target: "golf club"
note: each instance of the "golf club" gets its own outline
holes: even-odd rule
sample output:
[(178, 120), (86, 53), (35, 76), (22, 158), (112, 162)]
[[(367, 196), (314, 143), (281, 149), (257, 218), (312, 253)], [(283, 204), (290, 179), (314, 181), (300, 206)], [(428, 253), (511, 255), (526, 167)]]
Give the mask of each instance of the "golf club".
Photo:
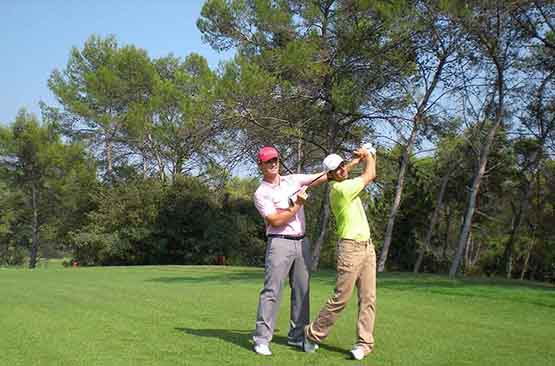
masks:
[[(374, 155), (376, 154), (376, 150), (370, 142), (363, 144), (362, 147), (369, 151), (370, 154)], [(289, 206), (293, 206), (294, 204), (294, 200), (295, 196), (302, 188), (296, 191), (289, 196), (288, 199)], [(323, 176), (327, 174), (327, 172), (324, 172), (310, 182), (308, 185), (309, 186), (317, 180), (321, 178)]]
[[(303, 188), (299, 189), (293, 193), (288, 197), (289, 206), (293, 206), (294, 204), (294, 199), (295, 195)], [(324, 172), (310, 182), (308, 185), (309, 186), (317, 180), (321, 178), (323, 176), (327, 174), (327, 172)]]

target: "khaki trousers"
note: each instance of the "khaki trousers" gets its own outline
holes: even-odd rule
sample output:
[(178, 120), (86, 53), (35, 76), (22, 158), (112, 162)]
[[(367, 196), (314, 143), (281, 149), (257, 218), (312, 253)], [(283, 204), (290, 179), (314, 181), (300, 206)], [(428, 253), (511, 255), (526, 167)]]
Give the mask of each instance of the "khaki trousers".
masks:
[(374, 327), (376, 304), (376, 256), (374, 247), (371, 241), (359, 241), (343, 239), (338, 242), (336, 260), (337, 270), (336, 285), (333, 296), (329, 298), (315, 320), (305, 328), (305, 334), (311, 341), (319, 343), (328, 336), (331, 328), (351, 297), (355, 285), (358, 293), (358, 303), (357, 344), (364, 348), (366, 354), (372, 351), (374, 344), (373, 331)]

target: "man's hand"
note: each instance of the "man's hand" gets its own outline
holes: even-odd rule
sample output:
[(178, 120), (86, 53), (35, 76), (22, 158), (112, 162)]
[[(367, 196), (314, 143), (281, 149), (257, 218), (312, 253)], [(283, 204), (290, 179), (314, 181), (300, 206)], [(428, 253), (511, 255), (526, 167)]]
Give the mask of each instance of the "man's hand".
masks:
[(308, 188), (308, 186), (304, 186), (297, 192), (296, 199), (295, 203), (299, 205), (303, 205), (308, 197), (308, 193), (306, 192)]
[(302, 206), (308, 197), (308, 193), (306, 192), (307, 190), (310, 186), (304, 186), (301, 188), (293, 194), (288, 197), (289, 207)]
[(370, 155), (369, 151), (366, 148), (362, 147), (360, 148), (359, 148), (354, 151), (354, 155), (361, 159), (362, 160), (366, 160)]
[(265, 216), (266, 221), (273, 227), (279, 227), (284, 225), (292, 219), (295, 215), (302, 207), (308, 197), (306, 190), (310, 187), (304, 185), (296, 194), (289, 196), (289, 207), (286, 209), (280, 209), (275, 213)]
[(376, 149), (375, 148), (372, 144), (372, 143), (369, 142), (365, 144), (362, 147), (366, 149), (369, 153), (371, 155), (375, 157), (376, 153)]

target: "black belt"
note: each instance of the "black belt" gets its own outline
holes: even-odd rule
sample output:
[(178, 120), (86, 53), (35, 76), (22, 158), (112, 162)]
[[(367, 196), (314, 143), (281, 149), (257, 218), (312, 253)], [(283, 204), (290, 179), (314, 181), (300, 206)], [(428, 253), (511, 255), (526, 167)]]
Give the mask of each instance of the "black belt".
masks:
[(278, 238), (290, 240), (300, 240), (304, 238), (306, 236), (304, 235), (299, 236), (295, 236), (276, 234), (268, 234), (267, 237), (270, 238)]

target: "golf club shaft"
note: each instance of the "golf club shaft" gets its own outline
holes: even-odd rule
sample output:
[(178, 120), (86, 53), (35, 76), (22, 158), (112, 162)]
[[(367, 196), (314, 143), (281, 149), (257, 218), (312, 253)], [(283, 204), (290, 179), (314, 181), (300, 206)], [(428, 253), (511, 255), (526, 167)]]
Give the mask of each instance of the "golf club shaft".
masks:
[[(319, 179), (323, 176), (327, 174), (327, 172), (325, 172), (321, 174), (310, 182), (307, 186), (309, 186), (313, 183)], [(302, 188), (299, 189), (289, 196), (293, 196), (299, 192)]]

